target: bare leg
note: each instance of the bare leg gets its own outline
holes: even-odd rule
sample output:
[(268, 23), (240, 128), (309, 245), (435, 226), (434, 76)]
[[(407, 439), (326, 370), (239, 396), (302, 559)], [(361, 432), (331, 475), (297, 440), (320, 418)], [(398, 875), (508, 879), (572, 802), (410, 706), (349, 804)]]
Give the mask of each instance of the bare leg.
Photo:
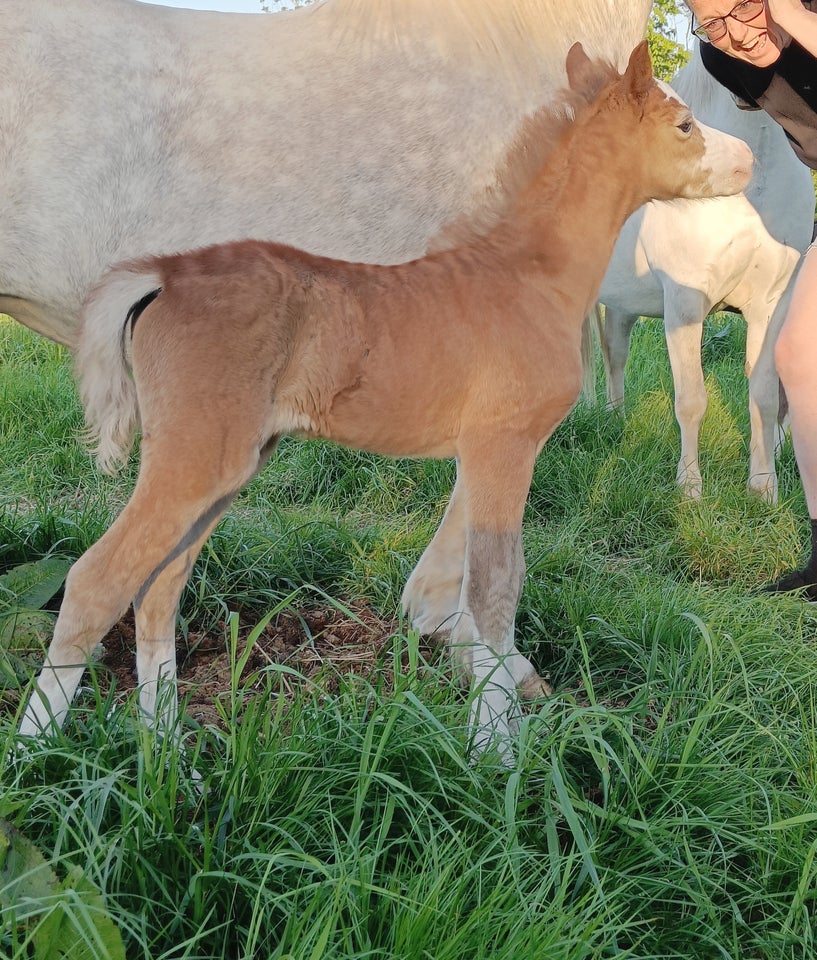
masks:
[(812, 554), (806, 567), (785, 577), (769, 589), (786, 591), (805, 587), (808, 599), (817, 601), (817, 493), (817, 378), (814, 373), (817, 365), (817, 249), (813, 245), (807, 252), (800, 268), (791, 300), (791, 304), (775, 348), (775, 362), (788, 399), (792, 439), (812, 526)]

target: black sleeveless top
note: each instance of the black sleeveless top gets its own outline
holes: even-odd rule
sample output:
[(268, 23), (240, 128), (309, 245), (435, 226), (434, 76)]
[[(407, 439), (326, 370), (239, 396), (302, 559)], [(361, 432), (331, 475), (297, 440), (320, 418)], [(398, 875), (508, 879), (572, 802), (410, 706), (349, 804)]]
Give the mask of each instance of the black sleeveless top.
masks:
[[(737, 98), (740, 106), (764, 110), (782, 126), (796, 155), (811, 168), (817, 169), (817, 59), (792, 40), (775, 63), (767, 67), (757, 67), (730, 56), (709, 43), (700, 43), (701, 58), (708, 72)], [(817, 0), (803, 4), (810, 10), (817, 8)]]

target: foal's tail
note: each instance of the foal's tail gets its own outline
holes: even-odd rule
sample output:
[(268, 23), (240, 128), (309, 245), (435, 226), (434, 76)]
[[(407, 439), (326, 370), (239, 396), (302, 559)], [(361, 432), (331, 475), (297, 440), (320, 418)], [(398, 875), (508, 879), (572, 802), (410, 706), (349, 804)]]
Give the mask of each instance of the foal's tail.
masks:
[(115, 268), (107, 273), (91, 294), (83, 309), (76, 360), (80, 396), (84, 407), (87, 430), (86, 436), (101, 470), (112, 474), (126, 462), (139, 424), (138, 400), (129, 362), (132, 317), (150, 301), (151, 297), (161, 286), (161, 278), (154, 267), (135, 264)]

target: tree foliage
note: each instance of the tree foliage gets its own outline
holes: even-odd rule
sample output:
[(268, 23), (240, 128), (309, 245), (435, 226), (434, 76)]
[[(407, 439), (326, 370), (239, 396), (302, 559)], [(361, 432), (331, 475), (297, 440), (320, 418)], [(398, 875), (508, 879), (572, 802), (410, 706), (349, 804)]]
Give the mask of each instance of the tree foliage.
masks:
[(686, 13), (683, 5), (676, 0), (654, 0), (647, 33), (655, 75), (664, 80), (670, 80), (674, 75), (689, 59), (689, 50), (676, 40), (676, 28), (678, 24), (678, 16)]

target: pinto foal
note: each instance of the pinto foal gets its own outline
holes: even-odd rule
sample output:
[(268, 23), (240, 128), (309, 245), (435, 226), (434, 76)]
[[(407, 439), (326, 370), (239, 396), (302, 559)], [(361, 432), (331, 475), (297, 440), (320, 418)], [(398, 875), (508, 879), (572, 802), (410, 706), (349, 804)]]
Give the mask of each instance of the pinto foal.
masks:
[(23, 735), (63, 721), (91, 650), (132, 602), (135, 611), (141, 708), (153, 718), (159, 681), (175, 679), (174, 633), (178, 600), (200, 549), (238, 491), (257, 473), (283, 434), (294, 433), (393, 456), (457, 457), (457, 482), (443, 522), (407, 584), (403, 603), (420, 630), (446, 633), (474, 684), (470, 731), (477, 751), (493, 745), (507, 761), (517, 707), (516, 689), (535, 694), (544, 683), (514, 644), (514, 619), (525, 573), (520, 530), (536, 455), (576, 401), (582, 382), (581, 328), (597, 292), (619, 230), (627, 216), (650, 198), (696, 197), (739, 192), (751, 176), (751, 153), (741, 141), (697, 125), (687, 107), (653, 79), (646, 43), (635, 48), (624, 74), (589, 60), (578, 43), (567, 54), (567, 101), (573, 119), (541, 110), (528, 121), (497, 178), (503, 206), (476, 229), (463, 226), (454, 247), (402, 265), (378, 266), (327, 260), (281, 245), (247, 241), (124, 264), (106, 275), (86, 307), (78, 354), (79, 385), (101, 466), (109, 469), (126, 458), (139, 420), (142, 428), (141, 466), (134, 494), (112, 527), (72, 568), (48, 656), (22, 722)]

